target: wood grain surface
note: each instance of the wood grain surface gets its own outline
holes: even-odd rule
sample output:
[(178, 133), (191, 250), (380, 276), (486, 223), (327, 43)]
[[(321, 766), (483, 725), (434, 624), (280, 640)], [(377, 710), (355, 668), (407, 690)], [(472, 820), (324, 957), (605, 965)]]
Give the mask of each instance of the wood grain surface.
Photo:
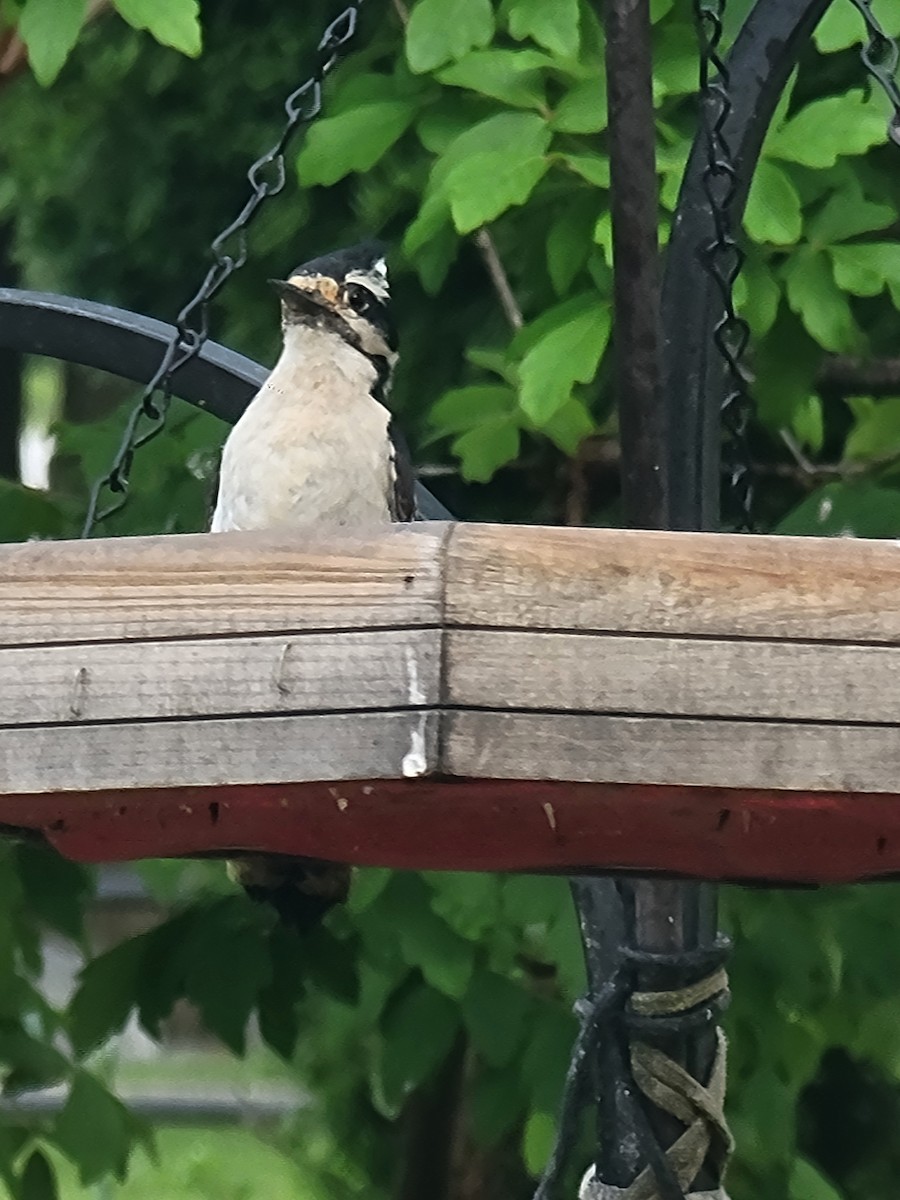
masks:
[[(66, 852), (85, 857), (215, 851), (236, 845), (348, 856), (349, 860), (454, 868), (651, 869), (715, 878), (829, 879), (880, 876), (900, 869), (893, 815), (900, 801), (900, 545), (886, 542), (528, 527), (425, 524), (314, 540), (279, 534), (193, 535), (0, 546), (0, 824), (67, 835)], [(347, 826), (329, 812), (326, 836), (310, 815), (313, 803), (335, 806), (330, 790), (365, 786), (365, 850), (347, 852)], [(240, 796), (242, 814), (258, 803), (258, 822), (194, 821), (193, 794), (214, 805), (216, 796)], [(842, 841), (801, 862), (813, 812)], [(303, 828), (271, 807), (277, 790), (303, 797)], [(714, 812), (752, 813), (751, 831), (710, 820), (709, 796), (726, 797)], [(666, 837), (639, 833), (647, 795), (655, 797)], [(583, 815), (593, 803), (602, 807), (607, 833)], [(749, 875), (738, 870), (735, 845), (748, 847)], [(690, 830), (703, 848), (699, 859), (685, 850)], [(730, 848), (721, 862), (712, 855), (725, 838)], [(503, 827), (514, 850), (501, 850)]]

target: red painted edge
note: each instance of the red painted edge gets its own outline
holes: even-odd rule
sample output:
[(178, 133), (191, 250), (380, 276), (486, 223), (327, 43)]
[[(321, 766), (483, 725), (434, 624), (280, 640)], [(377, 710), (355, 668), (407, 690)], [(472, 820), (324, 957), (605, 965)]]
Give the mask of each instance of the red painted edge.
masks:
[(846, 882), (900, 874), (900, 796), (869, 794), (484, 780), (431, 779), (414, 781), (369, 781), (18, 795), (0, 797), (1, 824), (41, 832), (63, 855), (86, 863), (219, 853), (239, 849), (317, 857), (356, 864), (418, 869), (572, 871), (581, 869), (657, 872), (700, 879), (815, 884)]

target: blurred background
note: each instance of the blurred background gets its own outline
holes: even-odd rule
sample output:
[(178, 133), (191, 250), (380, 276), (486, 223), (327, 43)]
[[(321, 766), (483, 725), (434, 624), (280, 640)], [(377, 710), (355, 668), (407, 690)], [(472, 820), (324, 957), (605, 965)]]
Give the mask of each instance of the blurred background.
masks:
[[(156, 863), (86, 872), (34, 846), (0, 847), (0, 1183), (10, 1197), (348, 1200), (354, 1197), (526, 1200), (547, 1154), (574, 1029), (571, 1007), (585, 983), (567, 884), (557, 879), (359, 872), (349, 906), (306, 940), (289, 935), (233, 891), (219, 863)], [(612, 281), (600, 9), (582, 0), (386, 0), (366, 5), (355, 53), (331, 76), (325, 115), (290, 149), (287, 187), (254, 225), (248, 263), (213, 305), (213, 337), (267, 365), (277, 349), (278, 309), (266, 282), (315, 254), (376, 234), (388, 240), (402, 354), (393, 400), (423, 479), (454, 513), (468, 519), (603, 525), (619, 524), (619, 455), (608, 351)], [(319, 0), (202, 0), (156, 0), (16, 0), (0, 5), (0, 283), (99, 300), (170, 321), (203, 278), (210, 241), (244, 203), (247, 167), (278, 136), (284, 96), (307, 77), (314, 43), (341, 6)], [(900, 536), (900, 151), (885, 144), (886, 110), (858, 62), (863, 22), (847, 0), (833, 5), (792, 79), (766, 146), (745, 219), (749, 256), (737, 293), (754, 338), (749, 358), (758, 413), (750, 438), (762, 527), (775, 532), (870, 537)], [(739, 1145), (728, 1183), (733, 1200), (894, 1200), (900, 1175), (900, 890), (884, 885), (816, 891), (723, 889), (723, 923), (733, 938), (729, 1116)], [(127, 383), (73, 366), (0, 350), (0, 541), (78, 536), (90, 484), (109, 464), (135, 391)], [(111, 535), (202, 530), (217, 452), (227, 431), (215, 418), (175, 401), (165, 435), (137, 455), (128, 507), (100, 532)], [(697, 44), (688, 0), (654, 2), (661, 240), (666, 234), (696, 120)], [(900, 32), (895, 0), (872, 0), (889, 33)], [(732, 37), (750, 4), (730, 0), (727, 34)]]

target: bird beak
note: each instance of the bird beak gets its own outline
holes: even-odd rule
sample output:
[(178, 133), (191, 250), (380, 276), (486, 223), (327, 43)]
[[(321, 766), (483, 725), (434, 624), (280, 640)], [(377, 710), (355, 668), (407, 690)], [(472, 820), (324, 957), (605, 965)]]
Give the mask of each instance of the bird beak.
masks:
[(267, 281), (283, 299), (300, 294), (304, 294), (295, 285), (288, 281), (275, 279), (270, 279)]
[(298, 275), (286, 280), (269, 280), (279, 293), (284, 303), (300, 311), (313, 312), (318, 309), (334, 310), (338, 306), (340, 289), (337, 282), (325, 276), (312, 276)]

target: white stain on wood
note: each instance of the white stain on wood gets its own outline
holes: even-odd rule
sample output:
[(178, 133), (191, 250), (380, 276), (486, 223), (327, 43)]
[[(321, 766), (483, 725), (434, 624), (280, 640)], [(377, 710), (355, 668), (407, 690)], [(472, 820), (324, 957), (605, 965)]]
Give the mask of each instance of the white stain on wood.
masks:
[(426, 751), (427, 713), (423, 712), (420, 716), (418, 724), (410, 730), (410, 748), (403, 758), (401, 768), (403, 777), (408, 779), (421, 777), (428, 772), (428, 763)]

